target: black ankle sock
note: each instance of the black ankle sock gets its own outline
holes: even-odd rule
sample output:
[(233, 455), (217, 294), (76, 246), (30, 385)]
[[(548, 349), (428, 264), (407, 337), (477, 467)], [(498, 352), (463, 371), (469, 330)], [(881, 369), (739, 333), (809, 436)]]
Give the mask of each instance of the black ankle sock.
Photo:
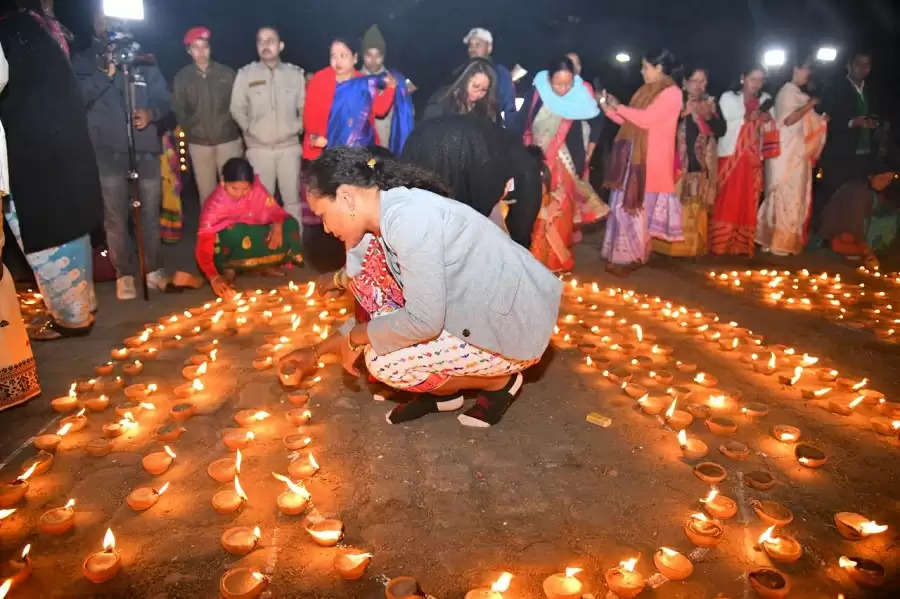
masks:
[(463, 395), (453, 396), (439, 396), (426, 393), (419, 395), (410, 401), (395, 406), (386, 416), (387, 421), (392, 424), (397, 424), (417, 419), (429, 414), (441, 411), (450, 411), (458, 409), (463, 405)]
[(485, 427), (496, 425), (500, 421), (520, 390), (523, 382), (523, 377), (521, 373), (514, 373), (502, 389), (495, 391), (482, 391), (479, 395), (474, 406), (458, 417), (459, 421), (466, 426)]

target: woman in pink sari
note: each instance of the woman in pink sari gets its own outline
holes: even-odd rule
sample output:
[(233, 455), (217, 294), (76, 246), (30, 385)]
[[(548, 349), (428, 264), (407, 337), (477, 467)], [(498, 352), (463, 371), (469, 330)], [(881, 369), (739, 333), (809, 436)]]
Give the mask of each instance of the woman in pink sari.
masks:
[(255, 175), (249, 162), (242, 158), (232, 158), (223, 166), (223, 181), (203, 204), (195, 253), (198, 264), (208, 278), (215, 293), (222, 298), (229, 298), (236, 292), (231, 284), (237, 271), (242, 270), (263, 269), (274, 274), (281, 274), (274, 268), (286, 262), (302, 263), (301, 246), (298, 224), (273, 198)]

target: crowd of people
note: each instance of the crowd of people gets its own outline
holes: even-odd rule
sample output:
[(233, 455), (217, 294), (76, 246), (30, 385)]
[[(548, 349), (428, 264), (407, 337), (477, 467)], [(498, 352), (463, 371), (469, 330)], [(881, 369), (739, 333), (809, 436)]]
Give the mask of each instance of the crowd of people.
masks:
[[(367, 30), (359, 43), (337, 37), (328, 45), (328, 66), (311, 74), (281, 59), (286, 43), (275, 26), (256, 31), (257, 61), (236, 70), (212, 60), (213, 31), (193, 26), (182, 39), (189, 61), (168, 84), (152, 58), (124, 64), (99, 12), (90, 48), (70, 55), (68, 31), (54, 18), (51, 0), (24, 0), (0, 21), (0, 37), (10, 80), (0, 100), (0, 118), (7, 127), (9, 177), (0, 172), (5, 218), (30, 264), (47, 307), (47, 317), (29, 328), (31, 339), (45, 340), (89, 334), (97, 311), (90, 235), (103, 225), (119, 301), (135, 299), (141, 259), (150, 290), (199, 286), (204, 275), (216, 296), (231, 299), (239, 272), (255, 269), (276, 277), (302, 261), (303, 231), (320, 226), (344, 243), (346, 267), (321, 279), (320, 292), (352, 291), (360, 308), (355, 321), (317, 347), (299, 349), (284, 360), (311, 369), (325, 352), (339, 354), (348, 371), (361, 354), (373, 378), (417, 395), (387, 414), (392, 423), (462, 407), (462, 391), (476, 389), (480, 400), (459, 419), (471, 427), (496, 425), (522, 385), (521, 371), (539, 360), (549, 341), (561, 291), (555, 274), (571, 270), (586, 226), (606, 220), (601, 254), (611, 274), (623, 276), (647, 263), (653, 252), (679, 257), (713, 254), (800, 254), (817, 235), (836, 252), (875, 261), (874, 251), (892, 243), (897, 228), (896, 175), (888, 162), (890, 133), (865, 85), (873, 60), (865, 51), (848, 56), (846, 77), (820, 98), (811, 82), (813, 61), (799, 59), (774, 98), (763, 90), (768, 72), (759, 65), (742, 70), (739, 85), (715, 98), (707, 92), (709, 73), (702, 65), (685, 68), (671, 50), (649, 50), (641, 57), (642, 84), (626, 103), (581, 78), (581, 59), (575, 52), (555, 58), (529, 80), (519, 65), (511, 71), (494, 60), (492, 32), (476, 26), (462, 39), (469, 57), (428, 100), (417, 121), (412, 100), (416, 87), (400, 71), (386, 67), (387, 42), (376, 24)], [(184, 134), (201, 207), (193, 264), (171, 279), (161, 261), (161, 210), (165, 173), (164, 132), (177, 125)], [(0, 330), (3, 408), (31, 397), (40, 390), (6, 271), (0, 298), (4, 321), (19, 323)], [(134, 147), (141, 200), (139, 224), (131, 222), (129, 143)], [(590, 166), (602, 163), (603, 187), (590, 184)], [(610, 146), (602, 141), (612, 127), (619, 127)], [(134, 223), (142, 238), (142, 253), (136, 251)]]

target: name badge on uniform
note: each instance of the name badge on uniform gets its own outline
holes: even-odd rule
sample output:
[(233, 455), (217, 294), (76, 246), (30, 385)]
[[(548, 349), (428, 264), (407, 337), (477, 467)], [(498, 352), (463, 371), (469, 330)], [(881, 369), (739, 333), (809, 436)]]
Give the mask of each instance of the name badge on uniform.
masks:
[(265, 85), (266, 84), (266, 80), (256, 80), (258, 81), (253, 81), (248, 84), (248, 88), (249, 86), (251, 88), (256, 86)]

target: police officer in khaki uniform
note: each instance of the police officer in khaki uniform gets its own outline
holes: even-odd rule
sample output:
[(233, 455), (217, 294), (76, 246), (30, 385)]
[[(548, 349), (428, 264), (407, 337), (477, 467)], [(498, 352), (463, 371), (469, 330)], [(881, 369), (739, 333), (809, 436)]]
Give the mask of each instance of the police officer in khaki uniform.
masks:
[(297, 220), (302, 220), (298, 187), (300, 172), (301, 148), (299, 137), (301, 132), (305, 97), (305, 80), (303, 68), (279, 60), (285, 45), (274, 27), (263, 27), (258, 30), (256, 40), (259, 60), (240, 69), (235, 78), (230, 107), (231, 114), (243, 132), (247, 158), (270, 193), (275, 193), (276, 181), (286, 211)]

